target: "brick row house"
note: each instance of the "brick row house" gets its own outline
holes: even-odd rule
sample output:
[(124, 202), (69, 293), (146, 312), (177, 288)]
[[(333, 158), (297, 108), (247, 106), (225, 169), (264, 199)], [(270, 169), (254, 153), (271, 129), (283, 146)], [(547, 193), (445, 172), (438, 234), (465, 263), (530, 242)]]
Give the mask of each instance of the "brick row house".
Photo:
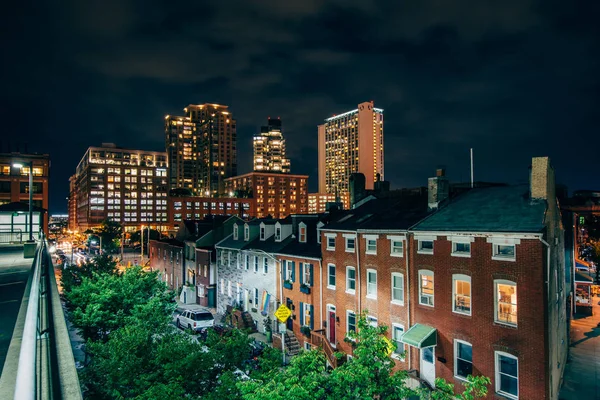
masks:
[[(318, 227), (321, 257), (316, 251), (301, 250), (278, 254), (283, 270), (285, 286), (282, 290), (284, 301), (293, 307), (294, 316), (287, 328), (305, 346), (321, 346), (333, 367), (340, 363), (332, 352), (342, 352), (352, 357), (352, 345), (346, 338), (348, 331), (355, 330), (358, 316), (363, 311), (372, 325), (388, 325), (387, 337), (398, 345), (394, 358), (398, 369), (417, 371), (412, 375), (423, 384), (433, 386), (436, 377), (442, 377), (454, 384), (458, 392), (468, 374), (488, 376), (491, 380), (490, 393), (494, 398), (557, 399), (567, 355), (567, 322), (565, 293), (564, 238), (554, 187), (554, 173), (547, 158), (533, 158), (529, 185), (476, 188), (449, 199), (449, 183), (442, 173), (430, 180), (427, 200), (418, 195), (381, 199), (367, 198), (350, 210), (340, 212)], [(299, 275), (306, 276), (306, 264), (312, 264), (304, 281), (299, 281)]]

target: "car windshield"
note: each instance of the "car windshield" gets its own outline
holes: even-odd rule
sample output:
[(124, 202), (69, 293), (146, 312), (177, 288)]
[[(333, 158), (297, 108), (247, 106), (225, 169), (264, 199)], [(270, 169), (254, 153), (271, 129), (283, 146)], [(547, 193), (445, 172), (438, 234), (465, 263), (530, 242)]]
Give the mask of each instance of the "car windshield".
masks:
[(206, 321), (214, 319), (211, 313), (197, 313), (193, 315), (193, 320), (198, 321)]

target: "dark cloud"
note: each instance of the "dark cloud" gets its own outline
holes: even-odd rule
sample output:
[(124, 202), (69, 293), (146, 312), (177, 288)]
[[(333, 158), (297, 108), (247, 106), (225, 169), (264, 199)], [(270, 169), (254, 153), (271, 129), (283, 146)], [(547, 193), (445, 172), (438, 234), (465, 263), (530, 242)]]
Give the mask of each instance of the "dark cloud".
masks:
[(517, 0), (499, 2), (426, 0), (417, 2), (334, 0), (186, 2), (124, 0), (59, 2), (14, 3), (6, 9), (1, 39), (4, 52), (2, 103), (2, 116), (5, 123), (3, 138), (29, 143), (29, 147), (52, 154), (52, 212), (65, 211), (68, 180), (87, 146), (111, 141), (123, 146), (161, 150), (163, 146), (163, 115), (179, 113), (188, 103), (215, 102), (229, 105), (238, 121), (240, 173), (251, 168), (251, 136), (269, 115), (282, 117), (294, 172), (311, 174), (311, 187), (316, 190), (316, 126), (333, 113), (345, 111), (368, 99), (385, 109), (386, 178), (396, 187), (423, 185), (437, 165), (446, 165), (452, 180), (469, 179), (469, 148), (474, 147), (476, 179), (516, 182), (525, 180), (531, 156), (551, 155), (560, 180), (572, 188), (599, 188), (593, 150), (600, 144), (596, 114), (600, 97), (599, 4), (582, 0), (569, 2)]

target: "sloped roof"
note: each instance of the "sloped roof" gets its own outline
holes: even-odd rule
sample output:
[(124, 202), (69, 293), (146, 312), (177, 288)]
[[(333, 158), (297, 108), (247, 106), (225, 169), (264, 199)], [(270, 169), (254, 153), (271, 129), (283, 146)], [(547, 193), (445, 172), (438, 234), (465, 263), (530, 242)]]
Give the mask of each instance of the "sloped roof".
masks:
[(541, 232), (544, 228), (544, 219), (547, 206), (545, 200), (530, 200), (528, 184), (502, 187), (491, 187), (471, 190), (455, 198), (446, 205), (413, 227), (413, 231), (453, 231), (476, 232)]
[[(21, 212), (25, 213), (29, 212), (29, 204), (21, 202), (11, 202), (11, 203), (0, 205), (0, 212)], [(43, 208), (34, 205), (32, 208), (32, 211), (37, 212), (46, 212), (47, 210)]]

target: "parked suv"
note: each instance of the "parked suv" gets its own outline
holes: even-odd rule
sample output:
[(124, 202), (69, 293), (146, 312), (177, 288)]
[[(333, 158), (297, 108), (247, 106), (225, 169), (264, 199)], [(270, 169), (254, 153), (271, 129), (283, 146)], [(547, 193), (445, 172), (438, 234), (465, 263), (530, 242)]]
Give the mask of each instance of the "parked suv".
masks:
[(188, 328), (193, 330), (197, 332), (201, 332), (207, 328), (214, 326), (214, 316), (207, 310), (185, 310), (178, 316), (176, 321), (177, 327), (183, 329)]

